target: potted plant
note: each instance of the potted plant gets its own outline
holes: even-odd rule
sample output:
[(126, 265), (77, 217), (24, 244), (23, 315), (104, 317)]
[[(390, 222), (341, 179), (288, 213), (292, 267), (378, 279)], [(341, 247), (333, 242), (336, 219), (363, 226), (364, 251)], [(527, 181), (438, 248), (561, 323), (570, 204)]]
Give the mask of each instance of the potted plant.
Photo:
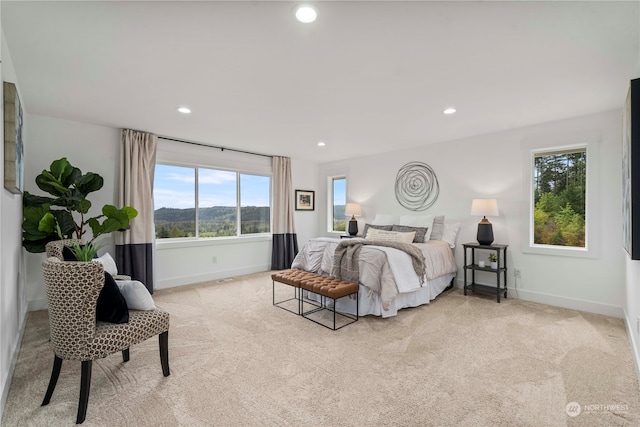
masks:
[(492, 269), (497, 269), (498, 267), (498, 258), (497, 254), (493, 253), (492, 253), (488, 255), (488, 260)]
[(85, 218), (92, 205), (87, 196), (103, 187), (104, 179), (99, 175), (90, 171), (84, 175), (80, 169), (70, 164), (65, 157), (52, 162), (49, 170), (44, 170), (35, 180), (38, 187), (54, 197), (33, 195), (25, 191), (23, 197), (23, 247), (28, 251), (34, 253), (44, 252), (46, 243), (61, 239), (76, 239), (81, 242), (87, 230), (86, 226), (91, 228), (92, 238), (83, 245), (78, 244), (73, 250), (79, 260), (89, 260), (94, 257), (100, 247), (94, 243), (98, 236), (128, 229), (130, 225), (130, 220), (136, 217), (138, 213), (134, 208), (127, 206), (119, 209), (112, 205), (103, 206), (101, 215)]

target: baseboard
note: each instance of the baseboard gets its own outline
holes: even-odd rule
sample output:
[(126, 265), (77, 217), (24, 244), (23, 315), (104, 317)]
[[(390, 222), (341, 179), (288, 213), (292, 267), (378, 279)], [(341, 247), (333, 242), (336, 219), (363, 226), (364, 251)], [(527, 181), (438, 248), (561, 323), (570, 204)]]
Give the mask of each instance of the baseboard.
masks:
[[(608, 304), (550, 294), (520, 289), (509, 288), (507, 297), (559, 307), (578, 310), (596, 314), (605, 315), (618, 318), (624, 318), (623, 307)], [(457, 279), (457, 286), (463, 289), (463, 279)]]
[(10, 387), (18, 357), (26, 325), (27, 311), (26, 311), (21, 314), (18, 335), (11, 352), (11, 362), (6, 376), (3, 380), (1, 397), (0, 398), (0, 421), (2, 418)]
[(156, 280), (156, 289), (163, 289), (203, 282), (222, 279), (232, 277), (260, 272), (269, 271), (272, 267), (267, 264), (259, 265), (227, 270), (221, 270), (210, 273), (159, 280)]
[(624, 319), (629, 339), (632, 352), (632, 356), (634, 364), (636, 374), (636, 378), (640, 386), (640, 355), (638, 352), (638, 344), (635, 339), (636, 334), (633, 325), (635, 323), (630, 320), (627, 313), (624, 309)]
[(46, 298), (40, 298), (42, 299), (37, 299), (28, 301), (27, 304), (27, 309), (29, 312), (34, 311), (46, 309), (48, 308), (48, 302)]

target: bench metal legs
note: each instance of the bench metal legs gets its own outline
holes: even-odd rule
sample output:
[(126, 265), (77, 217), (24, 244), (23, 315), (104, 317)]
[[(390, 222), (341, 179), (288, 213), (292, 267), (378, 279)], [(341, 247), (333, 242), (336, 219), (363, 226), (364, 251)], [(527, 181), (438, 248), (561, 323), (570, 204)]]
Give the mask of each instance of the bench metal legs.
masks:
[[(348, 314), (337, 312), (335, 307), (337, 299), (335, 299), (317, 294), (321, 297), (321, 303), (316, 304), (307, 300), (306, 303), (316, 307), (308, 311), (304, 312), (304, 305), (305, 301), (301, 294), (301, 315), (305, 318), (311, 321), (334, 331), (355, 322), (359, 319), (359, 293), (356, 292), (341, 298), (355, 296), (356, 302), (356, 312), (355, 316)], [(331, 326), (325, 324), (308, 316), (308, 315), (322, 311), (330, 311), (333, 315), (333, 325)], [(336, 328), (336, 315), (346, 318), (352, 320)], [(332, 300), (332, 307), (330, 308), (326, 305), (327, 300)], [(309, 291), (307, 292), (314, 293)]]
[[(276, 302), (275, 291), (275, 285), (276, 281), (272, 280), (272, 294), (273, 305), (289, 312), (299, 315), (301, 314), (301, 291), (299, 287), (294, 286), (286, 284), (285, 285), (293, 287), (294, 291), (294, 297), (286, 299)], [(295, 300), (297, 305), (297, 309), (298, 310), (294, 311), (282, 305), (286, 302)]]

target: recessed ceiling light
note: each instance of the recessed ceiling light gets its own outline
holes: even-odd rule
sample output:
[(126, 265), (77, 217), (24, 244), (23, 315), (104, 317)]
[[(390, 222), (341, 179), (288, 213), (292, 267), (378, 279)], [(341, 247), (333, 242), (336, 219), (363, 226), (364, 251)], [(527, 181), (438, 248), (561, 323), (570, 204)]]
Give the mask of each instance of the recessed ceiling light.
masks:
[(452, 107), (448, 108), (443, 111), (443, 114), (449, 115), (455, 113), (456, 111), (456, 109)]
[(322, 141), (319, 141), (317, 144), (318, 147), (322, 147), (326, 146), (326, 143)]
[(310, 23), (315, 21), (317, 17), (317, 10), (313, 7), (309, 5), (301, 5), (295, 8), (295, 15), (298, 21), (305, 23)]
[(192, 110), (187, 107), (182, 106), (177, 108), (177, 111), (183, 114), (190, 114)]

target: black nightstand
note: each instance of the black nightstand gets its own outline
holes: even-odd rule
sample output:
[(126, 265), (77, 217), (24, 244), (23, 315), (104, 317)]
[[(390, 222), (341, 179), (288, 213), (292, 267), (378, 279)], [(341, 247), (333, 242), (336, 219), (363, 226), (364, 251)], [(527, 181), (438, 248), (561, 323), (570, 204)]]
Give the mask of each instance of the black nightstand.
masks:
[(340, 238), (343, 239), (359, 238), (363, 238), (362, 237), (361, 235), (353, 235), (355, 236), (349, 235), (340, 235)]
[[(467, 290), (469, 289), (475, 292), (489, 293), (495, 295), (499, 304), (501, 291), (504, 291), (504, 298), (507, 298), (507, 251), (508, 245), (500, 244), (482, 245), (475, 242), (463, 244), (464, 250), (464, 295), (467, 295)], [(477, 266), (475, 260), (476, 255), (475, 252), (477, 249), (494, 251), (497, 256), (497, 268), (491, 268), (489, 264), (484, 267)], [(484, 271), (496, 274), (496, 286), (489, 286), (475, 283), (475, 271)], [(467, 285), (467, 271), (471, 269), (471, 283)], [(467, 251), (471, 249), (471, 263), (468, 264)], [(501, 288), (501, 284), (500, 277), (502, 273), (504, 276), (504, 287)]]

